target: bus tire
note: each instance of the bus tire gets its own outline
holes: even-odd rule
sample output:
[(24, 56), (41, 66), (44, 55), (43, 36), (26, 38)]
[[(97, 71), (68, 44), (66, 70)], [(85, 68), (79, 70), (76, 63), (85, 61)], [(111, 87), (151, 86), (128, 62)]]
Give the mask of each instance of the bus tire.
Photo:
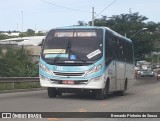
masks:
[(57, 94), (57, 92), (56, 88), (48, 87), (47, 89), (48, 93), (48, 97), (51, 98), (55, 98)]
[(103, 89), (98, 89), (100, 90), (96, 90), (96, 99), (99, 100), (103, 100), (105, 98)]
[(119, 95), (121, 96), (125, 96), (127, 88), (127, 81), (126, 79), (124, 86), (124, 90), (118, 92)]
[(57, 94), (58, 96), (62, 96), (62, 92), (59, 90), (58, 89)]
[(109, 88), (109, 81), (107, 81), (107, 82), (104, 89), (100, 89), (96, 90), (96, 99), (99, 100), (104, 100), (107, 96)]

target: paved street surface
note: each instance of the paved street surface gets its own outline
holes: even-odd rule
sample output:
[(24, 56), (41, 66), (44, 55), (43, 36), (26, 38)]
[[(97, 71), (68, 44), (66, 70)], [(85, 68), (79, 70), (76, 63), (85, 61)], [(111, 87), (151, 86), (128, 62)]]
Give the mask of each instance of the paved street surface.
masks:
[[(138, 79), (133, 87), (128, 90), (125, 96), (109, 95), (108, 99), (102, 100), (95, 100), (95, 96), (91, 95), (66, 94), (62, 96), (52, 99), (48, 98), (46, 90), (36, 91), (24, 92), (10, 93), (0, 94), (0, 112), (160, 112), (160, 80), (156, 80), (156, 78), (154, 77), (144, 77)], [(116, 120), (125, 121), (133, 121), (131, 120), (137, 121), (141, 120), (145, 121), (149, 121), (151, 120), (155, 121), (159, 121), (160, 119), (153, 118), (147, 119), (142, 119), (135, 118), (130, 119), (124, 118), (119, 119), (117, 118), (107, 119), (102, 118), (98, 119), (89, 118), (91, 119), (73, 119), (55, 118), (49, 119), (38, 119), (38, 121), (107, 121), (105, 120), (114, 121), (118, 121)], [(37, 119), (26, 119), (24, 120), (31, 121), (37, 121)], [(11, 120), (13, 121), (17, 121), (17, 119), (13, 119)]]

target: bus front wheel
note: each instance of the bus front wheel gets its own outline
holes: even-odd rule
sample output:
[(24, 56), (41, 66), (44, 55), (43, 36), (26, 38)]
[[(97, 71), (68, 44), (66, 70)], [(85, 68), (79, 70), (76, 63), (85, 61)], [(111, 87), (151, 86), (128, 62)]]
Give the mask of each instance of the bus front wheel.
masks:
[(108, 93), (109, 87), (109, 81), (107, 81), (107, 82), (104, 89), (100, 89), (96, 90), (96, 94), (95, 95), (97, 100), (102, 100), (106, 98)]
[(48, 93), (48, 97), (51, 98), (52, 98), (56, 97), (57, 93), (57, 92), (56, 88), (48, 87), (47, 89)]
[(96, 99), (99, 100), (103, 100), (105, 97), (105, 93), (104, 89), (98, 89), (100, 90), (96, 90)]

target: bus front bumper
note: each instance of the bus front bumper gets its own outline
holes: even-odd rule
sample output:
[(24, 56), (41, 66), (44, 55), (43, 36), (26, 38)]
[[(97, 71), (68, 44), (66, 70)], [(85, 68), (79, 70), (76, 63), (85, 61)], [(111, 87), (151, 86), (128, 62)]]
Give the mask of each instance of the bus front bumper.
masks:
[(106, 80), (104, 76), (105, 75), (102, 75), (98, 77), (93, 78), (88, 80), (73, 80), (75, 81), (71, 80), (58, 80), (50, 79), (42, 75), (39, 76), (40, 79), (40, 83), (42, 87), (47, 87), (62, 88), (67, 88), (82, 89), (100, 89), (104, 88), (106, 81), (104, 80)]

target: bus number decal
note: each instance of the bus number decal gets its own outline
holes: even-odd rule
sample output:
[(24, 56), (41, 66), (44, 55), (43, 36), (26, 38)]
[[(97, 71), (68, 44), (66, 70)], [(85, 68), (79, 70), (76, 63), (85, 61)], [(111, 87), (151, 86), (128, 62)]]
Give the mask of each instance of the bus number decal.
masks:
[(63, 67), (57, 67), (56, 70), (62, 71), (63, 69)]

